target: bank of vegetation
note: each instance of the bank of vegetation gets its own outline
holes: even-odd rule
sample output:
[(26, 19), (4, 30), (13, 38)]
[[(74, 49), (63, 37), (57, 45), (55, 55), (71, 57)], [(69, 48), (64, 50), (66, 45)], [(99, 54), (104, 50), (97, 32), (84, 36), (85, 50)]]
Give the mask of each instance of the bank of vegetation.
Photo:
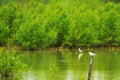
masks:
[(65, 0), (45, 0), (47, 1), (41, 0), (4, 0), (0, 1), (0, 46), (16, 46), (21, 47), (25, 49), (32, 49), (41, 48), (54, 47), (65, 46), (69, 47), (88, 46), (109, 46), (107, 45), (116, 46), (120, 46), (120, 3), (116, 2), (109, 1), (105, 0)]
[(22, 76), (21, 75), (23, 70), (27, 70), (27, 65), (22, 62), (21, 61), (19, 55), (18, 55), (16, 50), (12, 49), (13, 50), (0, 49), (0, 80), (21, 80), (22, 78)]

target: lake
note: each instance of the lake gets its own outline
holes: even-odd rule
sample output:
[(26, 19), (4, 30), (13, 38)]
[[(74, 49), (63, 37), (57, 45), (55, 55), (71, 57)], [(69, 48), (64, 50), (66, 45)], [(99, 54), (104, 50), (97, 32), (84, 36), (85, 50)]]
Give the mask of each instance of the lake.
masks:
[[(79, 51), (67, 51), (69, 50), (63, 51), (58, 51), (54, 50), (56, 51), (38, 51), (30, 52), (26, 51), (21, 52), (20, 56), (22, 61), (28, 65), (28, 66), (32, 68), (28, 71), (24, 71), (22, 74), (23, 80), (86, 80), (87, 78), (89, 67), (90, 60), (90, 56), (87, 51), (84, 50), (83, 55), (80, 59), (78, 59)], [(120, 80), (120, 51), (118, 50), (93, 50), (94, 53), (96, 53), (96, 56), (94, 56), (94, 60), (92, 69), (91, 80)]]

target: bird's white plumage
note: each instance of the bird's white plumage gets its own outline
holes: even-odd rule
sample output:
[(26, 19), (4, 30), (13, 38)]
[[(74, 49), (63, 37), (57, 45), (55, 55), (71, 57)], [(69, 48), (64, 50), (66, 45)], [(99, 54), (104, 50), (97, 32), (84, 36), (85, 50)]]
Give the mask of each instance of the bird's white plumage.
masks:
[(94, 56), (97, 55), (91, 52), (89, 52), (90, 57), (91, 56)]
[(79, 47), (79, 52), (83, 52), (82, 51)]

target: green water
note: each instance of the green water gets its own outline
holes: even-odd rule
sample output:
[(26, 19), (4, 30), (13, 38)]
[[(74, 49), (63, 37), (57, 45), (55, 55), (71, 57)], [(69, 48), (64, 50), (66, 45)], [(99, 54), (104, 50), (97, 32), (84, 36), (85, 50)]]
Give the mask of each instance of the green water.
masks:
[[(61, 51), (63, 52), (57, 51), (40, 51), (36, 52), (22, 52), (21, 56), (21, 60), (29, 66), (33, 67), (28, 71), (24, 71), (22, 75), (23, 76), (23, 80), (86, 80), (87, 78), (88, 71), (89, 67), (90, 57), (87, 51), (84, 52), (82, 57), (80, 58), (82, 59), (78, 59), (79, 52), (77, 51), (74, 52), (70, 51)], [(109, 50), (103, 51), (99, 50), (95, 50), (94, 53), (98, 54), (94, 57), (93, 67), (91, 76), (91, 80), (120, 80), (120, 52), (118, 51), (107, 51)]]

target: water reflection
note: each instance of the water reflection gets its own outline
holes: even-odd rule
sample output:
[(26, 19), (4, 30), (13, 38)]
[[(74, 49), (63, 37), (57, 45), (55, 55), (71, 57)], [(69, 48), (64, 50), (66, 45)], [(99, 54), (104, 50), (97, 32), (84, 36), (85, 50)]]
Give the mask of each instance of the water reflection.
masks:
[(23, 72), (23, 79), (26, 80), (35, 80), (35, 77), (33, 76), (35, 76), (32, 71), (26, 71), (28, 72)]
[[(21, 57), (22, 61), (26, 63), (27, 64), (33, 68), (29, 71), (27, 71), (23, 72), (23, 80), (85, 80), (87, 79), (87, 75), (89, 66), (89, 62), (90, 58), (89, 54), (85, 53), (82, 54), (84, 54), (80, 60), (78, 58), (79, 52), (77, 51), (73, 53), (74, 52), (67, 51), (63, 52), (57, 51), (43, 51), (39, 52), (22, 52)], [(119, 52), (112, 52), (108, 53), (108, 51), (97, 51), (96, 49), (95, 53), (98, 55), (94, 57), (93, 69), (92, 73), (91, 80), (120, 80), (120, 66), (119, 62), (120, 60), (120, 56)]]

